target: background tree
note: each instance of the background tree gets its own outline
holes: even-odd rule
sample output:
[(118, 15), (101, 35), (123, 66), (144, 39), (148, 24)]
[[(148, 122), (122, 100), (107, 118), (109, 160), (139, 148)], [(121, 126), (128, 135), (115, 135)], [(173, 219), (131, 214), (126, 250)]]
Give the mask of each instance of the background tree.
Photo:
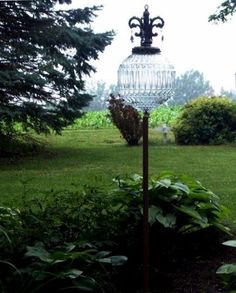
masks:
[(114, 84), (110, 84), (110, 85), (105, 82), (101, 80), (99, 80), (95, 82), (93, 81), (87, 81), (86, 84), (86, 90), (89, 94), (93, 96), (92, 101), (89, 102), (89, 106), (85, 110), (92, 111), (102, 111), (107, 109), (107, 104), (110, 94), (116, 92), (116, 85)]
[(220, 95), (224, 97), (227, 97), (235, 101), (236, 101), (236, 92), (231, 90), (232, 91), (228, 91), (223, 88), (221, 88), (221, 90)]
[(60, 130), (82, 114), (81, 109), (87, 106), (91, 96), (85, 92), (84, 77), (96, 69), (89, 63), (91, 59), (97, 59), (99, 53), (104, 51), (105, 47), (111, 43), (114, 33), (110, 32), (96, 34), (89, 26), (101, 6), (81, 9), (55, 10), (56, 4), (70, 4), (72, 0), (35, 0), (33, 1), (2, 1), (0, 7), (0, 129), (0, 134), (4, 135), (10, 130), (15, 122), (20, 122), (25, 130), (32, 129), (38, 133), (47, 132), (53, 130), (60, 134)]
[(236, 11), (236, 0), (227, 0), (221, 3), (223, 4), (220, 5), (215, 13), (209, 16), (209, 21), (219, 21), (224, 22), (228, 21), (229, 17), (233, 16), (233, 15)]
[(210, 85), (209, 81), (205, 81), (204, 78), (203, 74), (196, 70), (189, 70), (191, 71), (187, 71), (183, 74), (176, 78), (175, 86), (175, 90), (174, 103), (177, 104), (184, 104), (190, 100), (197, 97), (201, 96), (205, 96), (212, 95), (213, 93), (213, 89)]

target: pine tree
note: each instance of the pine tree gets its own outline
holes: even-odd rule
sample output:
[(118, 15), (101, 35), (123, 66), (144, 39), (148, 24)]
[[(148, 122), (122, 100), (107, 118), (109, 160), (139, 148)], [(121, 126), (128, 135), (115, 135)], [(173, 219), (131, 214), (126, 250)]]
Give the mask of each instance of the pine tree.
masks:
[(230, 18), (231, 17), (236, 13), (236, 0), (226, 0), (222, 2), (215, 13), (209, 16), (209, 21), (222, 22), (227, 22)]
[(96, 15), (96, 11), (101, 10), (100, 6), (89, 7), (91, 8), (62, 10), (55, 9), (56, 4), (70, 4), (71, 0), (31, 0), (27, 1), (0, 1), (0, 133), (10, 129), (15, 122), (20, 122), (26, 130), (32, 129), (39, 133), (46, 133), (52, 130), (58, 133), (75, 119), (81, 115), (83, 107), (87, 106), (91, 96), (85, 92), (84, 78), (96, 69), (89, 63), (93, 59), (97, 59), (99, 53), (104, 51), (105, 47), (110, 44), (113, 38), (113, 31), (96, 34), (90, 27), (90, 23)]

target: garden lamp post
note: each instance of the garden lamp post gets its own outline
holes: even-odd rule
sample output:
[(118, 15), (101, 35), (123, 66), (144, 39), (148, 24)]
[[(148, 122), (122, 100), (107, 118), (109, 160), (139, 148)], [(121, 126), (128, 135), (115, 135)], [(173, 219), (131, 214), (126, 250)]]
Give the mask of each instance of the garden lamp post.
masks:
[(149, 18), (148, 5), (145, 5), (143, 16), (142, 18), (132, 17), (128, 23), (130, 28), (138, 28), (139, 31), (134, 35), (141, 38), (141, 45), (132, 49), (132, 54), (122, 62), (118, 70), (118, 87), (119, 95), (123, 98), (126, 103), (143, 112), (143, 246), (144, 256), (143, 261), (144, 283), (144, 293), (149, 293), (149, 287), (149, 208), (148, 181), (148, 120), (150, 110), (164, 103), (173, 96), (173, 85), (175, 77), (175, 72), (174, 67), (170, 64), (166, 58), (161, 55), (161, 50), (157, 47), (152, 47), (152, 37), (158, 36), (158, 32), (153, 32), (153, 28), (161, 29), (164, 25), (164, 21), (161, 17)]

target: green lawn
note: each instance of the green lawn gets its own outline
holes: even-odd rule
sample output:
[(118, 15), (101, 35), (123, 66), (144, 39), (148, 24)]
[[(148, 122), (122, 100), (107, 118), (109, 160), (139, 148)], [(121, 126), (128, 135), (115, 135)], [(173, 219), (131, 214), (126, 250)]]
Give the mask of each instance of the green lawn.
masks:
[[(109, 187), (112, 183), (112, 178), (118, 175), (123, 175), (135, 173), (142, 174), (142, 146), (132, 147), (126, 146), (119, 133), (116, 129), (108, 128), (107, 129), (75, 130), (65, 130), (62, 136), (54, 136), (42, 137), (47, 143), (46, 150), (36, 156), (14, 159), (16, 160), (0, 159), (0, 199), (2, 204), (16, 205), (17, 207), (21, 202), (21, 196), (24, 192), (24, 188), (31, 191), (26, 194), (33, 196), (40, 190), (81, 188), (86, 184), (93, 186), (97, 185)], [(156, 176), (161, 170), (169, 170), (174, 171), (180, 174), (184, 173), (190, 175), (199, 180), (208, 188), (212, 190), (222, 198), (222, 202), (231, 209), (230, 222), (236, 226), (236, 148), (234, 145), (220, 146), (177, 146), (172, 142), (165, 145), (162, 141), (161, 135), (151, 128), (150, 133), (150, 140), (149, 168), (151, 176)]]

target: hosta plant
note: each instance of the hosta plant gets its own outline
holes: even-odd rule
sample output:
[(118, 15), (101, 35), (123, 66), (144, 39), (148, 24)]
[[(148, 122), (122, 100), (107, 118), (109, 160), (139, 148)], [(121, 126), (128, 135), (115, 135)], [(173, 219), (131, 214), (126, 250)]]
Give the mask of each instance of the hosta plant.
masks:
[[(149, 186), (150, 207), (149, 208), (149, 221), (151, 225), (158, 223), (164, 227), (176, 230), (181, 233), (187, 233), (192, 232), (210, 227), (214, 227), (224, 232), (229, 233), (229, 228), (224, 225), (222, 221), (227, 214), (227, 209), (221, 204), (218, 196), (206, 188), (198, 181), (186, 175), (179, 176), (170, 172), (163, 172), (156, 179), (152, 179)], [(120, 196), (122, 201), (125, 202), (125, 200), (129, 202), (135, 200), (137, 204), (136, 206), (142, 213), (142, 176), (136, 175), (124, 180), (116, 180), (119, 184), (119, 188), (116, 192), (118, 197)], [(129, 204), (127, 204), (127, 210), (131, 209), (130, 208)]]
[(22, 276), (25, 277), (26, 282), (24, 284), (23, 288), (21, 288), (22, 292), (44, 292), (48, 292), (53, 289), (55, 292), (64, 291), (76, 290), (76, 292), (85, 292), (89, 291), (98, 292), (106, 292), (102, 289), (107, 287), (106, 280), (105, 265), (119, 266), (125, 263), (127, 259), (125, 256), (114, 256), (108, 251), (99, 251), (92, 245), (88, 243), (80, 245), (77, 243), (67, 243), (60, 247), (48, 250), (42, 243), (37, 243), (33, 246), (28, 246), (25, 255), (29, 260), (29, 262), (26, 268), (21, 269)]

